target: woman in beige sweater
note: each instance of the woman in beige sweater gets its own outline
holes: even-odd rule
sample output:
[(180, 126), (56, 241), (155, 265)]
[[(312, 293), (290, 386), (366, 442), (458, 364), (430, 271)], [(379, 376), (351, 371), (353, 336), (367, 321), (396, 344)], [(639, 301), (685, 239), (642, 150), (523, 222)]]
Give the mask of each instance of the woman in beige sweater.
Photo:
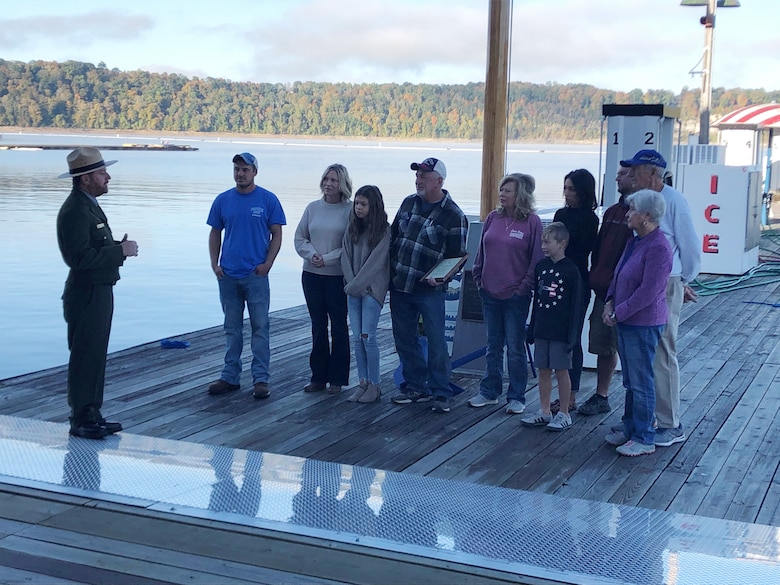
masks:
[(303, 259), (302, 286), (312, 324), (312, 350), (310, 356), (311, 380), (303, 389), (307, 392), (324, 391), (329, 383), (328, 392), (334, 394), (340, 392), (341, 387), (348, 384), (350, 359), (346, 296), (343, 289), (343, 276), (341, 268), (341, 247), (351, 208), (352, 183), (346, 168), (339, 164), (332, 164), (323, 173), (320, 185), (322, 197), (312, 202), (306, 207), (295, 234), (295, 249)]

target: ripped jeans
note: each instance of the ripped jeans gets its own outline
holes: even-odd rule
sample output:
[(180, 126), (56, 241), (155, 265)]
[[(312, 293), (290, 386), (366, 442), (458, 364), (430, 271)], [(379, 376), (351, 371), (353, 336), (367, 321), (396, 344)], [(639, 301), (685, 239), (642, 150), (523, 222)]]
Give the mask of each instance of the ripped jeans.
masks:
[(363, 297), (347, 296), (348, 312), (352, 333), (354, 354), (359, 378), (375, 384), (380, 383), (379, 352), (376, 337), (377, 327), (382, 307), (370, 294)]

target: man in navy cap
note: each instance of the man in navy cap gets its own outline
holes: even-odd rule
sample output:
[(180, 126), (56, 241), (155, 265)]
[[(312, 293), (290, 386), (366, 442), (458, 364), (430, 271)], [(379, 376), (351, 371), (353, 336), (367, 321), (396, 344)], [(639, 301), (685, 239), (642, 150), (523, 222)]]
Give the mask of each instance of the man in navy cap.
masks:
[(107, 193), (110, 178), (107, 167), (118, 161), (104, 161), (100, 151), (92, 147), (79, 147), (67, 155), (69, 171), (58, 177), (72, 179), (72, 191), (61, 207), (57, 219), (57, 239), (62, 256), (69, 269), (62, 298), (70, 355), (68, 369), (67, 395), (70, 408), (70, 435), (90, 439), (100, 439), (122, 430), (121, 423), (105, 421), (101, 412), (103, 400), (106, 359), (114, 306), (113, 287), (120, 277), (119, 270), (126, 258), (139, 255), (136, 241), (127, 239), (127, 233), (120, 242), (114, 239), (105, 214), (98, 203), (98, 198)]
[(699, 274), (700, 258), (699, 244), (688, 203), (682, 194), (663, 181), (667, 164), (662, 155), (654, 150), (640, 150), (630, 159), (620, 161), (620, 165), (630, 169), (629, 177), (632, 181), (635, 189), (651, 189), (661, 193), (666, 202), (666, 212), (660, 222), (660, 227), (669, 241), (673, 255), (673, 265), (667, 289), (668, 320), (657, 349), (654, 364), (657, 428), (654, 445), (664, 447), (684, 441), (686, 437), (679, 415), (680, 405), (680, 379), (676, 343), (681, 309), (684, 302), (696, 301), (696, 294), (688, 284)]
[(207, 222), (211, 228), (209, 236), (209, 251), (212, 269), (218, 280), (221, 304), (223, 309), (226, 346), (225, 362), (220, 378), (209, 386), (208, 393), (214, 395), (224, 394), (239, 389), (242, 366), (244, 307), (248, 309), (251, 331), (253, 396), (257, 399), (269, 398), (269, 382), (270, 346), (269, 325), (270, 290), (268, 274), (281, 247), (282, 227), (287, 220), (277, 195), (253, 183), (259, 169), (255, 155), (246, 152), (235, 155), (232, 160), (235, 186), (217, 197), (212, 205)]
[[(390, 303), (394, 338), (406, 387), (391, 399), (397, 404), (434, 401), (432, 411), (442, 413), (450, 411), (452, 392), (449, 385), (451, 371), (449, 354), (445, 337), (445, 295), (447, 281), (423, 277), (444, 258), (452, 258), (464, 255), (468, 225), (466, 217), (443, 186), (447, 173), (444, 163), (436, 158), (428, 158), (420, 163), (411, 163), (411, 170), (416, 171), (416, 192), (404, 199), (391, 226), (391, 245), (390, 260), (391, 270)], [(428, 344), (427, 361), (418, 342), (418, 325), (421, 316)]]

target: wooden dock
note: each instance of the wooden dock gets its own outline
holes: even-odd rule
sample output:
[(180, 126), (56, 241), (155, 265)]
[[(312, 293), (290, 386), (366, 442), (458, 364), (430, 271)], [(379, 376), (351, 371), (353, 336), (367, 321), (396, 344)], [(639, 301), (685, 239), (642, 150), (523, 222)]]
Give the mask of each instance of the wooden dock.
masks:
[[(602, 441), (610, 425), (620, 422), (623, 401), (619, 374), (612, 382), (610, 415), (589, 417), (575, 416), (572, 430), (560, 434), (522, 427), (517, 416), (506, 415), (500, 405), (478, 409), (468, 408), (465, 401), (476, 392), (479, 377), (455, 374), (454, 380), (467, 390), (456, 398), (452, 413), (435, 417), (427, 405), (396, 406), (391, 403), (392, 373), (397, 364), (387, 312), (382, 317), (379, 333), (385, 392), (379, 403), (367, 405), (348, 403), (346, 395), (306, 394), (301, 391), (308, 380), (309, 320), (304, 306), (283, 310), (272, 314), (272, 396), (261, 402), (251, 398), (251, 381), (245, 376), (242, 391), (218, 397), (207, 395), (206, 386), (219, 376), (223, 355), (222, 329), (216, 327), (178, 337), (192, 343), (188, 350), (161, 349), (158, 341), (111, 354), (108, 361), (105, 413), (122, 424), (131, 433), (320, 459), (329, 461), (542, 492), (780, 526), (780, 451), (771, 448), (780, 425), (780, 375), (780, 308), (751, 302), (775, 303), (780, 295), (778, 283), (705, 297), (683, 309), (679, 340), (682, 384), (682, 418), (689, 440), (657, 451), (654, 456), (635, 459), (617, 457)], [(0, 381), (0, 414), (65, 423), (65, 366)], [(585, 372), (581, 397), (586, 399), (595, 383), (595, 373)], [(531, 409), (539, 402), (534, 388), (529, 384), (528, 403)]]
[[(379, 342), (382, 349), (383, 395), (379, 403), (365, 405), (347, 402), (349, 391), (336, 395), (302, 393), (309, 375), (310, 323), (304, 306), (273, 312), (271, 322), (272, 358), (271, 398), (260, 401), (251, 398), (251, 380), (245, 375), (241, 391), (217, 397), (207, 395), (206, 388), (219, 375), (223, 357), (223, 338), (220, 326), (179, 336), (192, 344), (186, 349), (161, 349), (159, 340), (109, 355), (104, 414), (122, 422), (129, 433), (296, 456), (583, 499), (614, 503), (780, 527), (780, 451), (775, 440), (780, 432), (780, 306), (780, 283), (767, 278), (763, 283), (707, 296), (683, 308), (678, 345), (682, 380), (682, 420), (689, 438), (683, 443), (657, 450), (654, 455), (635, 459), (619, 457), (603, 440), (610, 426), (620, 421), (624, 398), (618, 374), (611, 388), (612, 413), (593, 417), (574, 416), (574, 427), (563, 434), (521, 427), (519, 417), (505, 414), (502, 405), (473, 409), (465, 404), (478, 388), (479, 376), (455, 373), (453, 380), (467, 390), (456, 397), (452, 413), (436, 416), (427, 405), (392, 405), (392, 374), (397, 364), (387, 310), (380, 319)], [(67, 421), (65, 391), (66, 370), (64, 366), (0, 381), (0, 414), (58, 422)], [(580, 401), (588, 398), (595, 384), (595, 373), (584, 373)], [(529, 408), (536, 408), (539, 398), (532, 378), (527, 396)], [(779, 246), (765, 236), (761, 241), (774, 257)]]

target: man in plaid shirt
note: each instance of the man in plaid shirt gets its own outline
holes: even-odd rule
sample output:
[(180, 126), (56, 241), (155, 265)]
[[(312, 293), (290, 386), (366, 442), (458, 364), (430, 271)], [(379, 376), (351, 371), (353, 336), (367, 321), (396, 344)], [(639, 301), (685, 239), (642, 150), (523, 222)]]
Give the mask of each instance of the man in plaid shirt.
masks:
[[(404, 199), (391, 227), (391, 271), (390, 304), (394, 338), (406, 386), (391, 399), (397, 404), (434, 401), (432, 411), (441, 413), (450, 411), (452, 394), (449, 384), (451, 371), (449, 355), (445, 338), (445, 301), (446, 281), (432, 278), (421, 280), (441, 259), (463, 256), (465, 252), (468, 223), (466, 217), (447, 191), (442, 188), (446, 175), (446, 168), (443, 162), (435, 158), (428, 158), (420, 163), (412, 163), (410, 168), (416, 172), (416, 193)], [(428, 355), (426, 360), (419, 342), (419, 321), (421, 316), (427, 341)]]

